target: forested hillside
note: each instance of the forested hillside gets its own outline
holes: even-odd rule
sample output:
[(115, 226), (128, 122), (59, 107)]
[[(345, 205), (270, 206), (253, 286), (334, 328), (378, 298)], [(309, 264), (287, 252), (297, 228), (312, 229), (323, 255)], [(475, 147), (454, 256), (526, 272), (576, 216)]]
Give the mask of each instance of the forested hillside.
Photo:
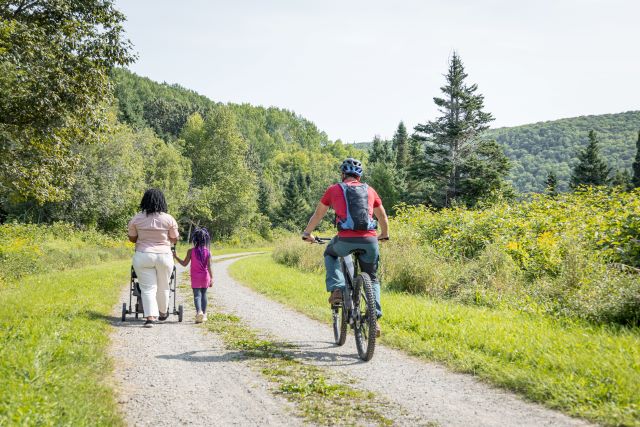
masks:
[(161, 84), (122, 69), (116, 69), (113, 74), (120, 120), (134, 127), (149, 127), (168, 142), (183, 139), (188, 117), (196, 112), (205, 118), (221, 108), (228, 109), (234, 117), (235, 126), (246, 145), (246, 150), (243, 154), (251, 173), (246, 182), (255, 181), (256, 202), (261, 218), (255, 220), (262, 223), (262, 227), (275, 224), (289, 228), (299, 227), (307, 220), (312, 207), (326, 186), (337, 179), (337, 167), (344, 157), (361, 155), (358, 150), (339, 141), (333, 142), (310, 121), (288, 110), (272, 107), (267, 108), (245, 104), (229, 104), (224, 106), (194, 92), (177, 85)]
[(510, 177), (518, 191), (527, 192), (531, 191), (540, 192), (544, 190), (545, 182), (548, 172), (553, 172), (557, 175), (561, 190), (566, 190), (578, 150), (586, 146), (589, 131), (594, 130), (600, 143), (601, 152), (612, 169), (613, 173), (624, 168), (630, 169), (635, 151), (635, 145), (640, 127), (640, 111), (632, 111), (623, 113), (577, 117), (507, 128), (492, 129), (487, 132), (489, 136), (497, 140), (513, 163)]

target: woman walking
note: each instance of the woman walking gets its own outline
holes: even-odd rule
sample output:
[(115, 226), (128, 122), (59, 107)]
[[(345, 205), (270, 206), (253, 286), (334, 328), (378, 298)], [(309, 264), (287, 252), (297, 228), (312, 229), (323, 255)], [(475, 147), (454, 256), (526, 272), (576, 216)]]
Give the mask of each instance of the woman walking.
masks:
[(133, 259), (133, 266), (138, 278), (146, 321), (143, 327), (152, 327), (156, 320), (164, 321), (168, 316), (169, 292), (170, 294), (169, 282), (173, 267), (173, 258), (171, 250), (171, 245), (176, 243), (179, 237), (177, 221), (167, 213), (167, 205), (163, 192), (157, 189), (149, 189), (144, 194), (140, 204), (140, 212), (133, 217), (128, 225), (128, 232), (129, 240), (135, 243), (135, 253)]

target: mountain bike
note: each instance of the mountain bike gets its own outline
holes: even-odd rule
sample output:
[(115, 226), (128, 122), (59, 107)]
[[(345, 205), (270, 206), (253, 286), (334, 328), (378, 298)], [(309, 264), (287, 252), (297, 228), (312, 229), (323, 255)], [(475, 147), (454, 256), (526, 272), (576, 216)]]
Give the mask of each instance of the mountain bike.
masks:
[[(345, 257), (339, 257), (345, 281), (345, 286), (341, 303), (335, 304), (331, 307), (332, 311), (334, 340), (337, 346), (342, 346), (346, 340), (348, 325), (354, 330), (355, 340), (359, 357), (364, 361), (369, 361), (373, 356), (376, 343), (376, 331), (377, 317), (373, 285), (371, 279), (367, 273), (359, 271), (358, 257), (363, 253), (357, 249)], [(315, 237), (315, 243), (324, 244), (332, 239)]]

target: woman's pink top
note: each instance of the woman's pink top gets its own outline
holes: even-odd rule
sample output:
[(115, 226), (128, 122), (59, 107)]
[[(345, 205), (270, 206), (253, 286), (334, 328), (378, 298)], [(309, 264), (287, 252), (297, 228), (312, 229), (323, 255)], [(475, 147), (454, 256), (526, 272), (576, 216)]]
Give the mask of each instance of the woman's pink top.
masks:
[(140, 212), (131, 219), (128, 225), (128, 235), (132, 237), (138, 236), (135, 246), (136, 252), (145, 252), (171, 254), (171, 244), (169, 238), (175, 239), (179, 238), (178, 225), (176, 221), (170, 214), (164, 213), (153, 213), (148, 215), (144, 212)]
[(191, 282), (191, 288), (205, 288), (209, 287), (211, 277), (207, 268), (211, 254), (207, 248), (203, 248), (204, 259), (200, 260), (199, 251), (192, 247), (191, 254), (190, 268)]

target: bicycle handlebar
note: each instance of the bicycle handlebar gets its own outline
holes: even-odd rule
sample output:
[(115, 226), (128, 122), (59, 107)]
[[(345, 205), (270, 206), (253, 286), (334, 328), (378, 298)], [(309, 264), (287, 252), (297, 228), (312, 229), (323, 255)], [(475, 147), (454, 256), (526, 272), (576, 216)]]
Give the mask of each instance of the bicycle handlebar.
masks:
[[(310, 243), (324, 244), (332, 240), (332, 238), (327, 238), (317, 237), (316, 235), (315, 239)], [(386, 238), (380, 238), (377, 240), (382, 241), (389, 241), (389, 237), (384, 237)], [(302, 240), (304, 241), (308, 241), (303, 237)]]

